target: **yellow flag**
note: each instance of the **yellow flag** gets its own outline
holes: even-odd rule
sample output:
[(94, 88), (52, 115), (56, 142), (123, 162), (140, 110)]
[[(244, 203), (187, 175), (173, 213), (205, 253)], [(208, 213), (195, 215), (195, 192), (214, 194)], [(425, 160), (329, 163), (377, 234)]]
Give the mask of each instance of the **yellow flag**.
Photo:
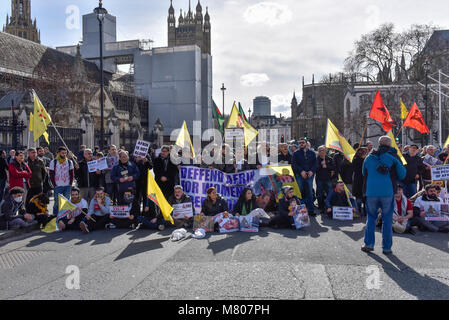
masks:
[(407, 162), (403, 156), (396, 142), (396, 139), (393, 134), (392, 130), (390, 130), (387, 135), (388, 136), (391, 138), (392, 142), (392, 147), (394, 147), (397, 151), (403, 165), (407, 165)]
[(403, 120), (407, 118), (409, 113), (405, 105), (401, 99), (400, 103), (401, 109), (401, 119)]
[(350, 199), (350, 198), (354, 196), (352, 194), (349, 190), (346, 185), (343, 181), (340, 174), (339, 173), (338, 179), (343, 182), (344, 186), (345, 193), (348, 200), (348, 203), (350, 207), (353, 207), (351, 202)]
[(43, 135), (48, 145), (49, 144), (50, 144), (49, 140), (49, 136), (47, 132), (44, 132)]
[(235, 102), (234, 103), (228, 122), (226, 126), (226, 129), (238, 128), (243, 128), (244, 132), (245, 146), (247, 146), (257, 137), (258, 133), (258, 131), (247, 122), (240, 114)]
[(341, 152), (345, 155), (346, 159), (352, 162), (356, 152), (348, 142), (339, 132), (339, 131), (332, 122), (328, 119), (326, 134), (326, 141), (325, 146), (330, 149), (336, 150)]
[(449, 146), (449, 135), (445, 143), (444, 144), (443, 148), (445, 148)]
[[(275, 199), (278, 201), (282, 192), (282, 188), (286, 186), (290, 186), (294, 188), (294, 193), (298, 198), (302, 199), (302, 195), (300, 189), (298, 185), (291, 165), (281, 165), (279, 166), (268, 166), (267, 170), (270, 170), (266, 173), (269, 175), (271, 184), (273, 185), (273, 190), (276, 194), (277, 198)], [(263, 170), (265, 169), (260, 169)]]
[(159, 207), (162, 213), (164, 219), (174, 224), (173, 217), (172, 219), (171, 213), (173, 210), (172, 206), (168, 203), (162, 192), (151, 173), (149, 169), (148, 171), (147, 195), (151, 201), (152, 201)]
[(185, 120), (183, 124), (183, 125), (176, 141), (175, 145), (177, 145), (181, 147), (181, 148), (185, 148), (187, 142), (190, 145), (192, 154), (192, 158), (196, 158), (195, 153), (193, 146), (188, 129)]
[(46, 225), (41, 231), (45, 233), (52, 233), (56, 231), (57, 231), (56, 220), (57, 219), (52, 219), (51, 221), (46, 224)]
[(59, 194), (58, 197), (58, 210), (59, 212), (68, 210), (72, 211), (78, 208), (73, 204), (66, 198), (63, 195)]
[(29, 126), (29, 131), (32, 132), (33, 130), (33, 120), (34, 122), (33, 118), (33, 114), (31, 111), (30, 115)]
[(51, 118), (50, 116), (45, 109), (38, 97), (37, 95), (33, 90), (34, 102), (33, 127), (32, 125), (34, 136), (34, 141), (36, 141), (47, 131), (47, 127), (51, 122)]

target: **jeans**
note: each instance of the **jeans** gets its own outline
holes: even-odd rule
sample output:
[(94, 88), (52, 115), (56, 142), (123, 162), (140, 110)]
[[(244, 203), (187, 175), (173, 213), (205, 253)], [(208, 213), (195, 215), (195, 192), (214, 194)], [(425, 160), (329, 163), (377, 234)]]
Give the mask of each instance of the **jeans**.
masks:
[(296, 177), (297, 182), (300, 189), (303, 201), (306, 206), (309, 213), (313, 213), (314, 211), (314, 203), (313, 205), (314, 199), (313, 187), (314, 175), (310, 178), (305, 179), (300, 175)]
[(409, 198), (416, 194), (417, 192), (417, 184), (415, 183), (411, 183), (413, 184), (403, 184), (404, 191), (404, 195), (408, 198)]
[(157, 219), (156, 223), (152, 223), (150, 219), (146, 217), (140, 216), (138, 216), (137, 219), (138, 222), (143, 224), (142, 225), (146, 228), (149, 229), (157, 229), (159, 225), (161, 225), (165, 224), (165, 220), (163, 219)]
[(318, 205), (319, 209), (324, 210), (325, 206), (325, 202), (324, 204), (325, 199), (332, 189), (332, 181), (322, 181), (318, 179), (316, 181), (317, 190), (316, 188), (316, 194), (318, 201)]
[(54, 200), (53, 215), (56, 216), (58, 215), (58, 203), (59, 205), (58, 199), (59, 199), (58, 195), (60, 194), (64, 196), (65, 198), (70, 199), (72, 186), (59, 186), (54, 188)]
[(393, 221), (394, 203), (394, 196), (389, 197), (367, 197), (366, 201), (366, 205), (367, 221), (364, 241), (366, 246), (370, 248), (374, 248), (375, 242), (375, 234), (376, 222), (378, 215), (378, 209), (381, 209), (383, 222), (382, 227), (382, 244), (383, 250), (390, 251), (392, 247), (392, 239), (393, 235), (392, 228)]
[(4, 195), (4, 191), (5, 191), (7, 179), (0, 179), (0, 201), (3, 200)]

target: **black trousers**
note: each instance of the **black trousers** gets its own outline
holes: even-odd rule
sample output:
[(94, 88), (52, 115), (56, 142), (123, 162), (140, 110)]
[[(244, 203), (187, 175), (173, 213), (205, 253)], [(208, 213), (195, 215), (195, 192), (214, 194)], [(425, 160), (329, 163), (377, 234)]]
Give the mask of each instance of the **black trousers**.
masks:
[(64, 223), (65, 227), (65, 230), (80, 230), (79, 225), (82, 220), (83, 220), (84, 216), (85, 215), (81, 214), (76, 217), (74, 222), (71, 224), (67, 223), (69, 222), (69, 219), (66, 217), (63, 218), (59, 220), (59, 221)]
[(91, 231), (103, 229), (104, 229), (106, 224), (110, 222), (110, 220), (109, 215), (102, 216), (92, 215), (91, 218), (92, 218), (96, 221), (94, 222), (93, 220), (85, 218), (82, 220), (85, 221), (87, 224), (90, 232)]

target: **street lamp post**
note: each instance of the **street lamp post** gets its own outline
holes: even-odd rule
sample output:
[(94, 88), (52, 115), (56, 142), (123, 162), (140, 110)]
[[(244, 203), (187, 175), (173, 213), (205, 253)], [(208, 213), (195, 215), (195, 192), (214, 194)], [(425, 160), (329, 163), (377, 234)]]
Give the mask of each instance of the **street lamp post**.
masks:
[(104, 92), (103, 63), (103, 26), (104, 18), (108, 11), (102, 6), (102, 0), (99, 0), (99, 6), (95, 10), (96, 15), (97, 13), (97, 18), (99, 22), (100, 44), (99, 43), (100, 51), (100, 114), (101, 118), (100, 133), (100, 141), (99, 145), (101, 151), (104, 147), (104, 98), (103, 92)]
[[(430, 71), (431, 65), (429, 61), (427, 59), (423, 65), (423, 67), (425, 71), (425, 96), (424, 94), (425, 102), (425, 122), (429, 127), (428, 120), (428, 72)], [(427, 145), (429, 142), (429, 135), (427, 135), (425, 139)]]
[(251, 111), (252, 113), (251, 108), (249, 108), (248, 111), (249, 116), (248, 119), (248, 120), (251, 125)]
[(220, 90), (222, 91), (223, 99), (223, 118), (225, 114), (225, 91), (227, 90), (224, 85), (224, 84), (223, 82), (222, 87)]

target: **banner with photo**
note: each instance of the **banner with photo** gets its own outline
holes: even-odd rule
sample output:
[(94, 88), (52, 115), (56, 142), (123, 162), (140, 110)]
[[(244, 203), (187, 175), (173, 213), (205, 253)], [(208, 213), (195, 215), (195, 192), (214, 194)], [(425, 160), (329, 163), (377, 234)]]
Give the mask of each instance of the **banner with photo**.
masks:
[(195, 210), (196, 215), (200, 213), (203, 201), (207, 198), (207, 189), (214, 186), (218, 192), (228, 204), (228, 211), (231, 212), (244, 188), (251, 188), (256, 195), (267, 193), (271, 193), (277, 200), (282, 197), (282, 187), (287, 186), (293, 186), (296, 196), (302, 197), (292, 169), (290, 165), (284, 165), (282, 166), (269, 166), (265, 168), (234, 173), (225, 173), (216, 169), (201, 168), (190, 166), (181, 167), (180, 174), (180, 183), (183, 188), (185, 193), (191, 197)]

